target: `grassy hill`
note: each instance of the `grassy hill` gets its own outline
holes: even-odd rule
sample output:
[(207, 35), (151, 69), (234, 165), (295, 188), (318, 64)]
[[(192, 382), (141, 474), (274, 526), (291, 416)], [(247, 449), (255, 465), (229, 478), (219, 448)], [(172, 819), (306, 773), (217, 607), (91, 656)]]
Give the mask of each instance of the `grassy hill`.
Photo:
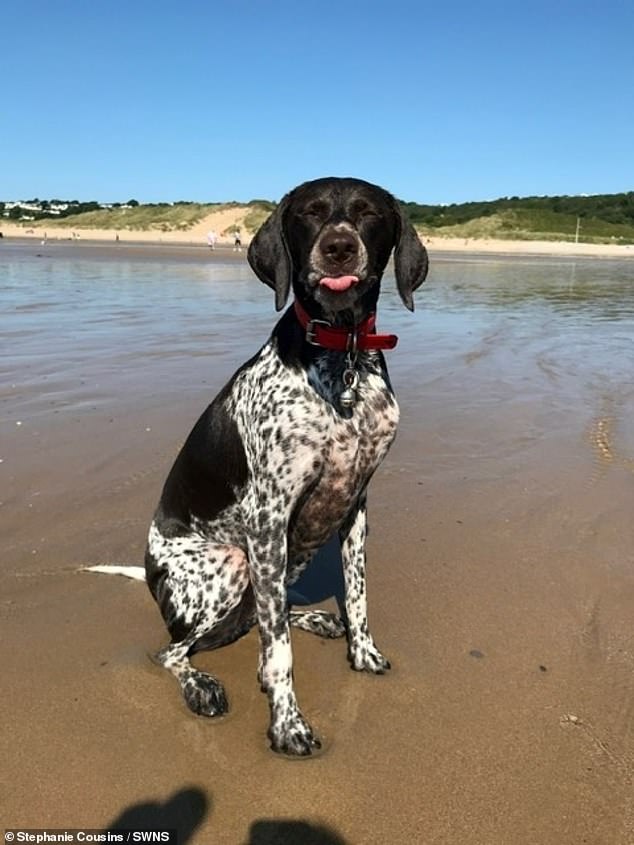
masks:
[(225, 208), (224, 204), (211, 205), (194, 203), (169, 205), (140, 205), (130, 208), (101, 209), (72, 215), (58, 219), (46, 219), (46, 226), (56, 228), (120, 229), (141, 230), (155, 229), (165, 231), (187, 229), (213, 211)]
[(255, 231), (271, 211), (274, 205), (265, 201), (253, 201), (247, 204), (231, 203), (215, 203), (209, 204), (197, 203), (151, 204), (125, 208), (107, 208), (75, 214), (60, 218), (46, 218), (46, 228), (99, 229), (141, 231), (187, 231), (211, 213), (233, 209), (244, 209), (244, 226), (249, 231)]
[(426, 234), (453, 237), (517, 239), (522, 240), (574, 240), (578, 220), (579, 224), (579, 240), (585, 242), (603, 242), (634, 243), (634, 192), (608, 195), (512, 198), (442, 206), (432, 206), (409, 202), (404, 204), (414, 225)]
[[(424, 233), (431, 236), (453, 237), (479, 239), (491, 239), (575, 241), (578, 216), (551, 211), (536, 211), (528, 209), (516, 209), (503, 211), (475, 218), (463, 223), (435, 227), (425, 226), (416, 226)], [(634, 243), (634, 225), (620, 224), (612, 224), (596, 218), (579, 217), (579, 241), (589, 243)]]

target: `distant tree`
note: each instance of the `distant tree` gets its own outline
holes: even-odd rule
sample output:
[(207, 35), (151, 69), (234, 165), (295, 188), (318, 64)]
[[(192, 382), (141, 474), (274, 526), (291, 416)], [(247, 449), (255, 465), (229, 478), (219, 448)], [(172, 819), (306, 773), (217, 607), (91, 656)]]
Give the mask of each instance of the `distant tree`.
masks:
[(139, 202), (138, 201), (134, 199), (130, 199), (126, 204), (129, 206), (133, 207), (137, 207), (139, 206)]

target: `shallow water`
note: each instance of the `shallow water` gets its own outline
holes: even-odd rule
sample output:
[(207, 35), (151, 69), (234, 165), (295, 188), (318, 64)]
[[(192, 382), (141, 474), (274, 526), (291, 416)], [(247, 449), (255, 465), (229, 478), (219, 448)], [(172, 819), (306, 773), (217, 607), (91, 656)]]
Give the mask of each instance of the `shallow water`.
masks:
[[(2, 333), (6, 350), (0, 369), (3, 402), (11, 415), (46, 415), (56, 408), (79, 408), (128, 399), (141, 393), (165, 392), (170, 395), (198, 380), (201, 370), (191, 361), (202, 355), (211, 358), (215, 369), (238, 357), (246, 334), (253, 332), (252, 349), (266, 334), (271, 319), (266, 314), (266, 298), (254, 283), (246, 264), (199, 264), (170, 260), (133, 260), (94, 253), (75, 255), (63, 249), (45, 248), (38, 256), (32, 247), (10, 248), (0, 251), (0, 295), (2, 303)], [(249, 332), (241, 331), (248, 322)]]
[[(42, 420), (56, 414), (113, 408), (133, 402), (158, 404), (198, 398), (201, 409), (231, 373), (264, 342), (275, 320), (271, 291), (256, 281), (244, 259), (197, 251), (121, 250), (100, 248), (3, 244), (0, 249), (0, 291), (3, 353), (0, 368), (0, 410), (3, 427), (25, 419)], [(415, 316), (403, 309), (388, 273), (381, 298), (379, 330), (399, 333), (399, 347), (387, 356), (391, 375), (410, 424), (448, 417), (447, 436), (468, 437), (459, 420), (472, 427), (494, 425), (503, 413), (524, 426), (524, 437), (535, 440), (581, 416), (590, 426), (593, 419), (610, 418), (611, 437), (618, 436), (622, 458), (634, 451), (634, 262), (617, 260), (447, 256), (433, 254), (430, 277), (418, 294)], [(522, 421), (522, 407), (530, 402), (532, 416)]]

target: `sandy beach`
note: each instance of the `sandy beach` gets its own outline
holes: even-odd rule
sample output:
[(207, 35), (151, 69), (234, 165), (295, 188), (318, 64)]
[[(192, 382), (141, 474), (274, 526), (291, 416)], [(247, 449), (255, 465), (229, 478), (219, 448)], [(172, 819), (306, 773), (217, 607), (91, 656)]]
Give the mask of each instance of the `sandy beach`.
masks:
[[(91, 563), (141, 563), (149, 520), (171, 462), (197, 416), (237, 366), (255, 351), (275, 319), (269, 291), (249, 280), (264, 311), (242, 332), (218, 319), (205, 329), (230, 351), (216, 352), (193, 335), (217, 294), (203, 278), (192, 294), (193, 305), (162, 320), (129, 295), (114, 318), (96, 304), (89, 286), (73, 284), (64, 295), (44, 289), (26, 305), (6, 310), (10, 343), (1, 373), (0, 404), (2, 699), (3, 816), (6, 828), (176, 827), (184, 842), (226, 845), (436, 843), (451, 845), (630, 845), (634, 840), (634, 567), (631, 514), (634, 445), (631, 374), (617, 350), (632, 344), (628, 324), (615, 324), (617, 346), (609, 367), (599, 357), (611, 326), (600, 320), (582, 337), (562, 322), (545, 329), (524, 329), (531, 312), (496, 312), (485, 321), (476, 310), (458, 332), (440, 307), (427, 313), (422, 289), (416, 316), (386, 311), (402, 338), (389, 363), (403, 414), (398, 440), (372, 483), (370, 499), (369, 574), (370, 615), (377, 642), (394, 666), (384, 678), (358, 675), (346, 664), (345, 644), (294, 631), (295, 677), (300, 704), (325, 741), (317, 758), (298, 762), (277, 757), (266, 747), (267, 703), (256, 682), (257, 633), (226, 649), (197, 655), (194, 662), (226, 682), (232, 712), (215, 724), (188, 713), (172, 679), (148, 659), (166, 640), (160, 616), (144, 584), (76, 571)], [(47, 244), (47, 257), (59, 250), (105, 262), (115, 247)], [(202, 249), (168, 251), (171, 261), (243, 261), (226, 249), (211, 257)], [(451, 299), (452, 280), (462, 278), (454, 262), (451, 276), (432, 276), (428, 295)], [(63, 307), (49, 330), (35, 320), (42, 309)], [(138, 254), (158, 267), (167, 253), (158, 245)], [(451, 250), (433, 240), (430, 253)], [(56, 342), (67, 357), (57, 365)]]

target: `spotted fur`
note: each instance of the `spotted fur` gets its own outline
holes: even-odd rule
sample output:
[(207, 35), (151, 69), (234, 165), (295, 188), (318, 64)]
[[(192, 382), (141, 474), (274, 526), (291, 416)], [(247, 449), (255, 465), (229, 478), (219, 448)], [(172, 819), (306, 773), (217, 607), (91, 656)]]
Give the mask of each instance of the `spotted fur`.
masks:
[[(193, 668), (188, 657), (197, 650), (222, 646), (242, 636), (257, 623), (260, 635), (259, 680), (270, 701), (271, 719), (268, 735), (274, 751), (307, 756), (320, 744), (298, 707), (293, 685), (290, 625), (330, 638), (347, 634), (349, 658), (353, 669), (381, 673), (390, 667), (368, 631), (365, 578), (366, 486), (394, 440), (399, 414), (381, 351), (360, 352), (354, 365), (359, 375), (356, 404), (346, 409), (341, 402), (346, 354), (311, 346), (292, 308), (287, 309), (263, 348), (237, 372), (199, 419), (170, 472), (149, 533), (146, 560), (147, 581), (172, 638), (158, 654), (158, 659), (177, 679), (188, 707), (198, 715), (215, 716), (226, 712), (229, 703), (220, 680)], [(326, 179), (304, 184), (286, 196), (256, 236), (249, 250), (249, 262), (259, 278), (275, 289), (278, 309), (283, 307), (290, 289), (311, 316), (338, 326), (354, 326), (376, 308), (380, 279), (393, 247), (398, 288), (404, 303), (413, 309), (412, 292), (424, 279), (427, 267), (426, 252), (393, 198), (380, 188), (354, 179)], [(346, 620), (317, 610), (289, 611), (286, 590), (334, 531), (340, 536), (346, 593)], [(319, 283), (324, 276), (356, 275), (360, 281), (350, 290), (336, 293)]]

